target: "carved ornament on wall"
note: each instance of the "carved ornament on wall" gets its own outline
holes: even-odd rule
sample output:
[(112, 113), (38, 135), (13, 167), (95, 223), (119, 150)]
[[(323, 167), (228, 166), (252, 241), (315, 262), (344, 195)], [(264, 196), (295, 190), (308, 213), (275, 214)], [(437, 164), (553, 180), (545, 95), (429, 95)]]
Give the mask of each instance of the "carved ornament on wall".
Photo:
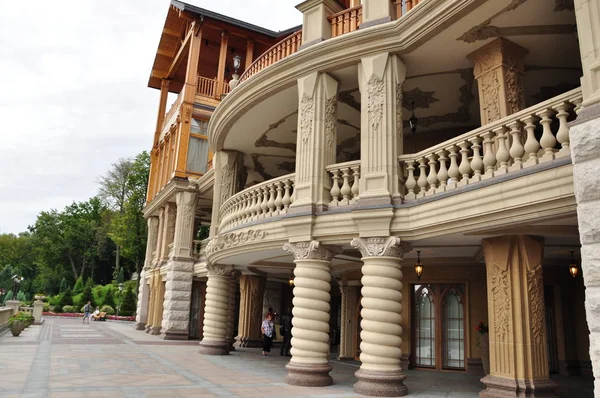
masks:
[(385, 90), (385, 83), (383, 80), (379, 80), (376, 76), (372, 76), (369, 80), (367, 86), (368, 96), (368, 118), (370, 127), (375, 131), (381, 123), (383, 116), (383, 109)]
[(403, 258), (404, 254), (412, 250), (412, 247), (410, 243), (402, 241), (397, 237), (374, 237), (372, 238), (354, 238), (351, 242), (351, 246), (359, 249), (363, 257), (373, 257), (378, 256)]
[(315, 101), (314, 97), (308, 97), (305, 94), (300, 102), (299, 119), (299, 128), (303, 144), (303, 145), (307, 145), (309, 139), (312, 134), (314, 115), (314, 109)]

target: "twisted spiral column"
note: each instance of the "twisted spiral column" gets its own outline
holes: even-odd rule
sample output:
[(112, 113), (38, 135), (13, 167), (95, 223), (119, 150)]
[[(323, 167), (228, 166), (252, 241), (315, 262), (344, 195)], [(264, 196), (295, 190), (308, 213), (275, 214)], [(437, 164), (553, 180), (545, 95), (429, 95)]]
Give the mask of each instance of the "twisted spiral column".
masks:
[(233, 271), (229, 279), (229, 291), (228, 310), (227, 329), (227, 333), (226, 338), (229, 345), (228, 348), (229, 351), (234, 351), (235, 349), (234, 344), (235, 340), (235, 336), (233, 334), (235, 326), (235, 316), (236, 296), (238, 273)]
[(354, 391), (363, 395), (380, 396), (403, 396), (408, 394), (407, 388), (402, 382), (407, 378), (401, 368), (402, 318), (402, 275), (400, 261), (404, 253), (410, 250), (410, 245), (395, 237), (377, 237), (373, 238), (354, 238), (350, 245), (359, 249), (363, 255), (361, 300), (362, 310), (360, 355), (361, 367), (355, 374), (359, 381), (354, 386)]
[(287, 384), (313, 387), (330, 385), (334, 382), (329, 374), (332, 368), (329, 363), (329, 335), (330, 303), (331, 259), (341, 251), (335, 247), (322, 246), (316, 241), (289, 243), (282, 248), (295, 256), (293, 312), (291, 350), (292, 358), (286, 367), (288, 373), (285, 379)]
[(229, 353), (229, 343), (227, 340), (227, 328), (229, 309), (230, 283), (231, 275), (234, 270), (233, 266), (229, 265), (215, 265), (207, 264), (208, 274), (207, 289), (205, 307), (203, 330), (203, 339), (200, 343), (200, 353), (207, 355), (225, 355)]

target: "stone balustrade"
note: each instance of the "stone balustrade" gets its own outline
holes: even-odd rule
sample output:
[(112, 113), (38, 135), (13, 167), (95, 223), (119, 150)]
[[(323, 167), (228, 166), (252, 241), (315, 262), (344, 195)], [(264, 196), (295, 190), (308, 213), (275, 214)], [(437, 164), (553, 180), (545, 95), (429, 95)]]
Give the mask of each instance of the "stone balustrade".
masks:
[(266, 181), (248, 188), (236, 194), (223, 203), (220, 210), (221, 218), (219, 232), (221, 233), (241, 225), (251, 222), (270, 218), (282, 215), (287, 214), (294, 199), (294, 174), (290, 174), (278, 178)]
[(404, 171), (405, 201), (411, 201), (497, 176), (506, 174), (559, 158), (569, 156), (569, 129), (567, 122), (573, 119), (582, 102), (581, 88), (573, 90), (452, 139), (415, 154), (401, 155), (399, 159), (401, 167)]
[(360, 165), (360, 160), (334, 164), (326, 167), (327, 172), (330, 174), (332, 179), (330, 192), (331, 196), (330, 206), (344, 206), (356, 203), (359, 197)]
[(202, 240), (193, 240), (193, 249), (194, 257), (195, 261), (200, 262), (205, 262), (206, 260), (206, 247), (209, 241), (210, 241), (210, 237), (206, 239)]

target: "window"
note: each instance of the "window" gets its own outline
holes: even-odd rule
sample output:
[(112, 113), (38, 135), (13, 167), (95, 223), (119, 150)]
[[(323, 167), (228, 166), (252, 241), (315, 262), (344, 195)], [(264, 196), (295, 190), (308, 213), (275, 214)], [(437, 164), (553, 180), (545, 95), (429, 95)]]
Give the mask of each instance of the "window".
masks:
[(464, 305), (464, 284), (425, 284), (423, 285), (413, 285), (413, 321), (412, 325), (413, 337), (414, 366), (441, 369), (458, 369), (463, 370), (465, 366), (465, 328)]
[(191, 132), (188, 150), (187, 164), (186, 167), (188, 171), (199, 173), (206, 173), (209, 157), (209, 148), (207, 132), (208, 121), (205, 120), (192, 118), (191, 123)]

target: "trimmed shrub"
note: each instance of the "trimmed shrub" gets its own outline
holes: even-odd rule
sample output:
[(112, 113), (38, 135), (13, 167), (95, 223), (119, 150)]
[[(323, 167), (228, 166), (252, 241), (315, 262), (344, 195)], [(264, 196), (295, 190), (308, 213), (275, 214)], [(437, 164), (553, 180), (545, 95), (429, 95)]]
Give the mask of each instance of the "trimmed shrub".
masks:
[(50, 310), (50, 304), (49, 302), (45, 302), (43, 307), (43, 311), (45, 312), (49, 312)]
[(22, 291), (19, 291), (17, 294), (17, 300), (22, 302), (26, 302), (27, 300), (26, 294)]
[(84, 287), (84, 283), (82, 277), (79, 277), (77, 280), (73, 289), (73, 293), (76, 294), (83, 292)]
[(65, 313), (72, 313), (76, 312), (75, 307), (72, 305), (66, 305), (62, 307), (62, 311)]
[(113, 307), (109, 305), (103, 305), (100, 310), (101, 312), (105, 312), (108, 315), (114, 315), (115, 313), (115, 311)]
[(102, 303), (105, 305), (110, 306), (114, 308), (115, 306), (114, 296), (113, 292), (112, 285), (108, 285), (104, 288), (106, 288), (106, 292)]
[(122, 299), (122, 303), (120, 309), (120, 315), (127, 316), (133, 315), (136, 310), (136, 298), (131, 289), (131, 284), (124, 291)]

